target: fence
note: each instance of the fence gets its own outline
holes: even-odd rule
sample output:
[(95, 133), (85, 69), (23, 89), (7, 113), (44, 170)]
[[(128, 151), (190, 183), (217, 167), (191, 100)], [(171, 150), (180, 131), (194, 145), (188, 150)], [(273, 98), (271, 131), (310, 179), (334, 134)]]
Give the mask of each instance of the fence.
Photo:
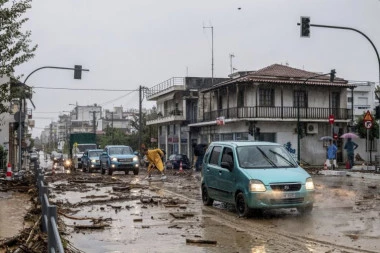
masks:
[(48, 195), (48, 187), (44, 185), (44, 175), (42, 171), (35, 162), (35, 172), (38, 190), (39, 194), (38, 196), (41, 203), (42, 215), (42, 232), (47, 233), (48, 239), (48, 252), (57, 252), (64, 253), (64, 251), (57, 225), (57, 206), (49, 204)]

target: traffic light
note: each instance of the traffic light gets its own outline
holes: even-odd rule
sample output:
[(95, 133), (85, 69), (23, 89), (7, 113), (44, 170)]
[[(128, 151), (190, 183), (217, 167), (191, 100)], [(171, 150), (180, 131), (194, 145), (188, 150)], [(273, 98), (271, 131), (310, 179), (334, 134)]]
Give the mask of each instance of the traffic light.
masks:
[(335, 69), (332, 69), (330, 73), (330, 82), (334, 82), (336, 72)]
[(82, 65), (75, 65), (74, 68), (74, 79), (81, 79), (82, 69)]
[(380, 106), (376, 106), (375, 111), (375, 115), (376, 119), (380, 119)]
[(301, 33), (301, 37), (310, 37), (310, 17), (301, 17), (301, 24), (300, 29)]

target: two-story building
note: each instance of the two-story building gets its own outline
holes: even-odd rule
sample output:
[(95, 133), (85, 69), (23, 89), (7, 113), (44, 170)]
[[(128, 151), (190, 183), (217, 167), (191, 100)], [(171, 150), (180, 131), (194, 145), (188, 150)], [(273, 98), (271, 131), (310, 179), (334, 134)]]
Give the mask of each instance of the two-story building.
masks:
[(202, 106), (202, 101), (198, 99), (199, 91), (206, 88), (210, 87), (215, 84), (228, 80), (228, 78), (215, 78), (193, 77), (174, 77), (158, 84), (147, 90), (147, 100), (156, 101), (157, 105), (158, 119), (147, 121), (147, 125), (158, 125), (158, 147), (165, 150), (168, 155), (175, 153), (182, 153), (191, 156), (192, 153), (191, 144), (199, 141), (195, 133), (197, 128), (190, 129), (189, 124), (198, 122), (198, 118), (199, 107)]
[[(311, 164), (320, 164), (326, 159), (326, 150), (320, 138), (324, 136), (332, 136), (334, 132), (340, 134), (346, 132), (353, 121), (354, 117), (352, 109), (347, 106), (347, 93), (353, 90), (356, 86), (341, 78), (336, 78), (331, 83), (329, 74), (311, 72), (278, 64), (274, 64), (259, 70), (236, 73), (234, 77), (207, 87), (200, 87), (201, 93), (191, 93), (191, 89), (183, 85), (178, 87), (172, 85), (165, 89), (160, 89), (160, 96), (153, 90), (149, 90), (150, 94), (147, 99), (156, 98), (158, 111), (162, 111), (164, 117), (147, 123), (148, 124), (159, 124), (159, 146), (166, 149), (168, 154), (180, 152), (191, 155), (191, 142), (204, 143), (220, 140), (246, 140), (253, 139), (267, 141), (272, 141), (284, 144), (295, 157)], [(338, 137), (338, 162), (344, 161), (343, 142)], [(176, 119), (178, 110), (193, 116), (183, 116)], [(334, 124), (329, 123), (330, 115), (334, 115)], [(174, 93), (175, 88), (182, 93)], [(191, 95), (193, 100), (185, 99)]]

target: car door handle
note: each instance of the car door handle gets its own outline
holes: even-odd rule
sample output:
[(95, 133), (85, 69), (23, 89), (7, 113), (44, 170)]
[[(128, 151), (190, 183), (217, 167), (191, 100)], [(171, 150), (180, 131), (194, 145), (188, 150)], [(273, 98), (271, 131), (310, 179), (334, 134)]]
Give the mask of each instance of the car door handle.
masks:
[(219, 175), (221, 176), (222, 175), (222, 171), (219, 170)]

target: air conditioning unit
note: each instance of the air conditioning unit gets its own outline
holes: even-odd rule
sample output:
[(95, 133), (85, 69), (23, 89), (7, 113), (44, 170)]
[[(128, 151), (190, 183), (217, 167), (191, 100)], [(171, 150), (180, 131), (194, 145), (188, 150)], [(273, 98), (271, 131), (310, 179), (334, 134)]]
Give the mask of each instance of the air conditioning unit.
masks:
[(307, 134), (317, 134), (318, 132), (318, 124), (316, 123), (308, 123), (306, 129)]

